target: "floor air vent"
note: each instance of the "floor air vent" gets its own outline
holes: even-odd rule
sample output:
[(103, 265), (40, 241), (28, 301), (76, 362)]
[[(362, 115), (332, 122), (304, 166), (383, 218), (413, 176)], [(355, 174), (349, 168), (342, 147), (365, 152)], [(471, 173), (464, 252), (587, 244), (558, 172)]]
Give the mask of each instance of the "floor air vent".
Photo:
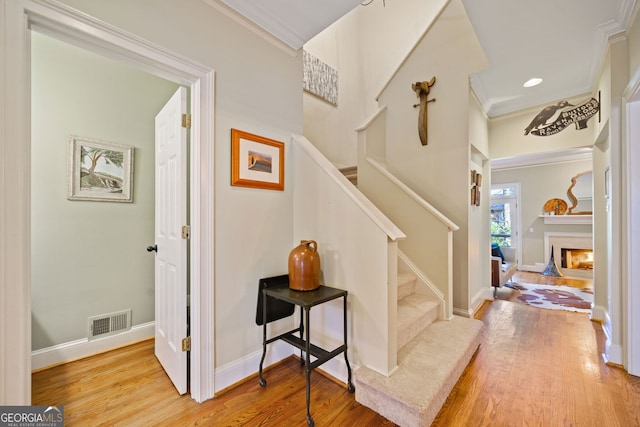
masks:
[(88, 338), (90, 340), (120, 333), (131, 329), (131, 316), (132, 310), (128, 309), (120, 312), (113, 313), (97, 316), (89, 317), (89, 329)]

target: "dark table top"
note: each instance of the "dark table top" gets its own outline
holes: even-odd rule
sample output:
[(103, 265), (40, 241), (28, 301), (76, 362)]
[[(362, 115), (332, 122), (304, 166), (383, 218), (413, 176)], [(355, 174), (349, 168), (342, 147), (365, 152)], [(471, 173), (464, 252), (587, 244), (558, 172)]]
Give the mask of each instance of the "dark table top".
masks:
[(311, 291), (302, 291), (292, 290), (287, 286), (267, 288), (264, 291), (266, 295), (295, 304), (305, 308), (308, 308), (347, 295), (348, 291), (322, 285), (320, 287)]

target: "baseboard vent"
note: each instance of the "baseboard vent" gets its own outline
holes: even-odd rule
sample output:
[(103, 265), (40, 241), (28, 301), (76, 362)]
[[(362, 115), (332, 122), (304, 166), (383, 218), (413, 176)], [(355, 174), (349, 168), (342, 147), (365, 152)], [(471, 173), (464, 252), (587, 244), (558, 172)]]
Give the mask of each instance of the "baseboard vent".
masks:
[(88, 334), (88, 339), (91, 340), (117, 334), (131, 329), (131, 318), (132, 310), (128, 309), (123, 311), (90, 317), (88, 324), (89, 329)]

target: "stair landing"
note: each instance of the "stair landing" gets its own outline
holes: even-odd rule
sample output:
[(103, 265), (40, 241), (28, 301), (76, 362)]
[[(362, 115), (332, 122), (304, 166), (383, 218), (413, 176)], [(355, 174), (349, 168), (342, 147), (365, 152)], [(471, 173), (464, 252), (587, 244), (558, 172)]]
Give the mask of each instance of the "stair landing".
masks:
[(430, 426), (453, 388), (479, 346), (482, 331), (484, 326), (482, 321), (455, 316), (450, 321), (435, 321), (420, 333), (398, 352), (398, 368), (389, 378), (365, 367), (361, 367), (355, 372), (356, 386), (356, 401), (372, 409), (402, 427)]

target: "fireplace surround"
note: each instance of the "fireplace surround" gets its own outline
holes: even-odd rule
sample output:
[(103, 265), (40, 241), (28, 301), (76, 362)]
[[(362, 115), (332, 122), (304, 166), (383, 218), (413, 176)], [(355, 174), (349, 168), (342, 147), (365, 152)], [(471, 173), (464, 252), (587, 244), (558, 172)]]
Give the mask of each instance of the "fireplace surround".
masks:
[[(558, 268), (564, 275), (582, 278), (593, 278), (593, 237), (591, 233), (551, 232), (545, 232), (544, 237), (545, 263), (549, 261), (552, 246), (554, 250), (556, 264)], [(572, 265), (566, 266), (567, 262)]]

